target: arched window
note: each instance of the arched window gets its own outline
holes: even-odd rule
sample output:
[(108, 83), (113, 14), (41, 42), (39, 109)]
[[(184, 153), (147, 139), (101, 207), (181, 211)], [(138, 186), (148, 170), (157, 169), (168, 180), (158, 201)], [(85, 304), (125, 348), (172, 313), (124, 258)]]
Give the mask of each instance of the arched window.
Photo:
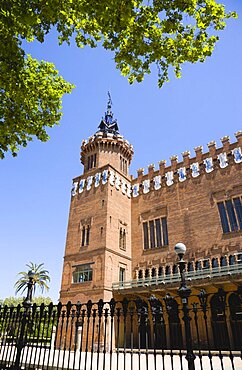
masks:
[(178, 272), (178, 266), (177, 265), (173, 265), (173, 274), (177, 274)]
[(124, 228), (123, 233), (123, 250), (126, 250), (126, 231)]
[(126, 232), (125, 228), (122, 228), (121, 226), (119, 233), (119, 248), (123, 250), (126, 250)]
[(90, 235), (90, 225), (84, 225), (82, 228), (82, 229), (81, 246), (84, 247), (82, 246), (87, 246), (89, 245)]
[(86, 245), (88, 246), (89, 245), (90, 231), (90, 227), (91, 226), (87, 225), (86, 232)]
[(82, 231), (82, 240), (81, 245), (84, 246), (85, 244), (85, 235), (86, 231), (85, 230), (85, 226), (83, 226)]
[(161, 265), (158, 270), (158, 276), (162, 276), (163, 274), (163, 269)]
[(222, 256), (220, 259), (220, 266), (223, 266), (221, 267), (226, 266), (227, 266), (227, 260), (225, 256)]
[(165, 275), (170, 275), (171, 273), (171, 269), (169, 265), (167, 267), (166, 265), (165, 271)]
[(195, 266), (196, 271), (201, 270), (202, 266), (201, 265), (201, 261), (196, 261)]
[(139, 270), (138, 274), (138, 278), (141, 279), (143, 278), (143, 271), (141, 270)]
[(187, 267), (187, 271), (189, 272), (194, 271), (194, 267), (193, 262), (188, 262)]
[(238, 264), (242, 264), (242, 254), (240, 254), (242, 253), (238, 254), (237, 258), (237, 262)]
[(152, 268), (152, 276), (153, 278), (156, 277), (156, 268)]
[(205, 269), (209, 269), (210, 266), (209, 261), (208, 259), (207, 259), (203, 261), (203, 268)]
[(235, 263), (235, 256), (234, 255), (230, 255), (229, 258), (229, 265), (234, 265)]
[(149, 276), (149, 269), (146, 269), (145, 272), (145, 278), (148, 278)]
[(217, 258), (213, 258), (212, 261), (212, 268), (217, 268), (218, 266), (218, 259)]

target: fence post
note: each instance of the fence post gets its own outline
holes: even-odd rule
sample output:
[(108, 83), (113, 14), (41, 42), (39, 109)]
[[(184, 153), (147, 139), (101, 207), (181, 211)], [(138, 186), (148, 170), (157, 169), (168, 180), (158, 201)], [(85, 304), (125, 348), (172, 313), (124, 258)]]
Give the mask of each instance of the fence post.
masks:
[(56, 332), (56, 326), (53, 326), (51, 340), (51, 349), (54, 350), (55, 346)]

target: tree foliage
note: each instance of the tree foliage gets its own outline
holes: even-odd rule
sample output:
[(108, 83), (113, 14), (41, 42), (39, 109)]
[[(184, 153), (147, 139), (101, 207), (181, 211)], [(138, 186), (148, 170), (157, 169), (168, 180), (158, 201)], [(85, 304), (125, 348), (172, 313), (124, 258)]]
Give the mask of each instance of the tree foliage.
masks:
[[(30, 270), (34, 272), (35, 274), (33, 280), (34, 287), (33, 288), (33, 292), (35, 292), (37, 286), (39, 287), (42, 293), (43, 293), (44, 290), (48, 291), (49, 289), (48, 283), (50, 282), (50, 278), (49, 273), (46, 269), (43, 268), (44, 264), (43, 263), (39, 264), (36, 264), (32, 262), (29, 262), (29, 263), (25, 265), (28, 267), (28, 271)], [(14, 285), (16, 289), (16, 293), (20, 292), (23, 293), (27, 290), (29, 279), (28, 272), (22, 271), (18, 273), (19, 277), (19, 278)]]
[[(20, 304), (21, 306), (23, 302), (23, 298), (21, 297), (15, 297), (11, 296), (1, 300), (0, 301), (0, 305), (14, 306), (15, 307), (19, 305)], [(34, 297), (32, 301), (33, 305), (34, 303), (38, 306), (40, 306), (43, 302), (45, 305), (49, 305), (52, 301), (53, 300), (49, 297), (37, 296), (39, 297)]]
[(168, 73), (169, 67), (173, 68), (177, 77), (181, 77), (181, 65), (186, 62), (202, 62), (211, 55), (218, 38), (217, 31), (224, 30), (226, 19), (237, 16), (235, 12), (226, 13), (224, 6), (215, 0), (107, 0), (4, 0), (0, 6), (0, 62), (1, 84), (0, 97), (1, 101), (0, 120), (1, 124), (0, 133), (0, 156), (4, 157), (4, 152), (10, 149), (14, 155), (19, 145), (26, 146), (28, 141), (34, 136), (41, 140), (45, 141), (48, 137), (45, 130), (45, 125), (51, 127), (60, 120), (60, 100), (63, 93), (70, 92), (72, 87), (59, 76), (53, 65), (45, 62), (39, 62), (26, 55), (21, 47), (21, 40), (25, 39), (29, 41), (37, 40), (43, 42), (46, 34), (50, 32), (51, 28), (55, 27), (59, 34), (59, 43), (70, 42), (73, 36), (78, 47), (83, 47), (87, 45), (94, 47), (99, 43), (106, 49), (113, 51), (116, 65), (123, 75), (127, 77), (130, 83), (136, 81), (141, 82), (146, 74), (151, 72), (151, 65), (156, 64), (158, 71), (158, 84), (160, 88), (169, 78)]

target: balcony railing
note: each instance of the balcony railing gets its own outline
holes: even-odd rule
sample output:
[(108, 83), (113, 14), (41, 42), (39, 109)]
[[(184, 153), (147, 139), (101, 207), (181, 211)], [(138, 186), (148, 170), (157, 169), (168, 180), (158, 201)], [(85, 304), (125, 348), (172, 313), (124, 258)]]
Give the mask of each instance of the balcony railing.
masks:
[[(114, 289), (112, 290), (129, 289), (139, 287), (153, 286), (155, 285), (176, 283), (180, 281), (180, 273), (175, 273), (177, 274), (173, 274), (162, 276), (150, 277), (142, 279), (138, 279), (121, 282), (113, 283), (112, 288)], [(242, 274), (242, 264), (236, 264), (232, 265), (224, 266), (214, 268), (206, 269), (205, 268), (200, 270), (186, 272), (186, 280), (190, 281), (208, 278), (213, 278), (231, 275)]]

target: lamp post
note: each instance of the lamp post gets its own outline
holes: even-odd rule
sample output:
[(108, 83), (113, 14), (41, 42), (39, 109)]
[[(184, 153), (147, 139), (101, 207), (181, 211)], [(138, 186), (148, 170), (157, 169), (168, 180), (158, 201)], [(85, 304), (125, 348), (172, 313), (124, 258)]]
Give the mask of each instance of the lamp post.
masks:
[(29, 270), (28, 273), (28, 278), (29, 280), (27, 284), (27, 295), (23, 302), (23, 307), (27, 309), (31, 307), (32, 303), (33, 287), (34, 289), (35, 281), (34, 283), (35, 273), (31, 270)]
[(191, 318), (189, 315), (188, 299), (191, 293), (191, 289), (187, 287), (186, 282), (185, 273), (185, 269), (186, 263), (183, 258), (186, 251), (186, 246), (182, 243), (177, 243), (174, 248), (174, 249), (177, 254), (179, 258), (178, 262), (181, 278), (181, 284), (179, 290), (178, 288), (178, 293), (181, 298), (182, 303), (183, 319), (185, 327), (186, 344), (187, 352), (186, 358), (188, 362), (188, 370), (195, 370), (195, 356), (193, 352), (192, 345), (192, 340), (190, 324)]
[(35, 282), (34, 281), (35, 273), (31, 270), (29, 271), (28, 272), (28, 280), (29, 278), (27, 285), (27, 295), (23, 302), (23, 306), (25, 310), (24, 309), (23, 316), (21, 322), (21, 327), (19, 337), (16, 344), (17, 350), (15, 362), (13, 368), (15, 370), (21, 369), (20, 364), (21, 353), (23, 348), (25, 347), (27, 334), (26, 326), (28, 323), (28, 311), (32, 304), (32, 300), (33, 290)]

